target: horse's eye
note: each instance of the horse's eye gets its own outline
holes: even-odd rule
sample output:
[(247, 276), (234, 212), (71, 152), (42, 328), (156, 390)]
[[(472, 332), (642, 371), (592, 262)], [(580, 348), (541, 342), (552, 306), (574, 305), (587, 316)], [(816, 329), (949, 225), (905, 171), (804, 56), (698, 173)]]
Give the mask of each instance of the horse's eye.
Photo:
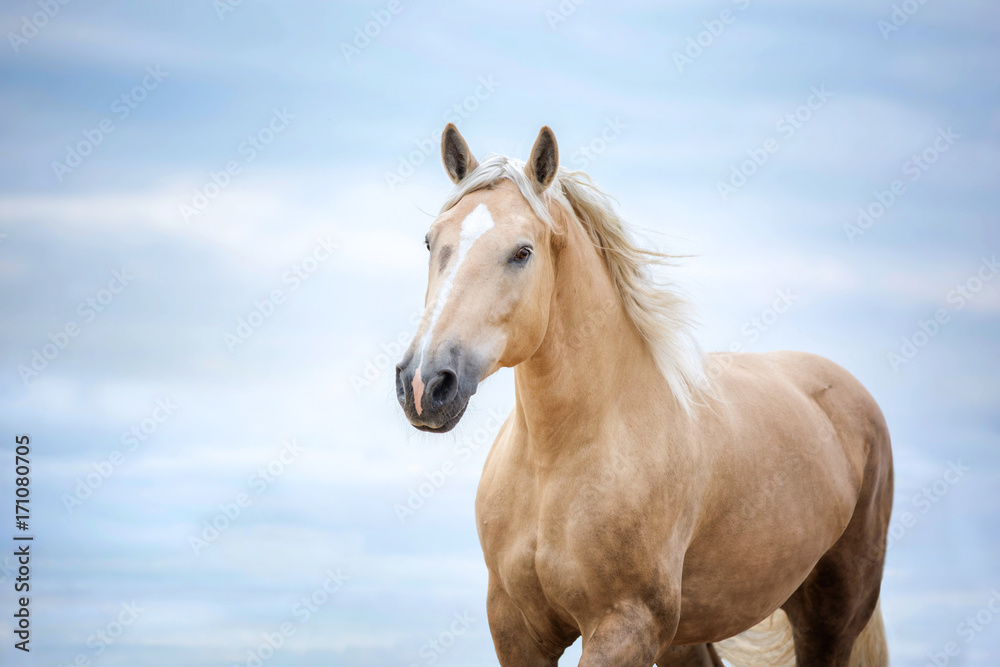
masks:
[(428, 251), (430, 250), (429, 237), (427, 236), (425, 236), (425, 245)]
[(526, 262), (532, 253), (532, 248), (529, 246), (522, 246), (514, 255), (512, 259), (515, 261), (523, 263)]

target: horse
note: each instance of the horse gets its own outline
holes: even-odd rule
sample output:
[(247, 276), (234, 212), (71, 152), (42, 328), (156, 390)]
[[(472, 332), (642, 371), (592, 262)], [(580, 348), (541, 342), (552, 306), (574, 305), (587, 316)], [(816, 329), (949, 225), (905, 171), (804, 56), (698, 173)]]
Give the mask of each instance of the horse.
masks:
[(480, 382), (502, 368), (513, 368), (516, 403), (494, 441), (484, 466), (475, 504), (478, 533), (488, 571), (487, 615), (496, 653), (502, 667), (551, 667), (575, 640), (582, 637), (581, 667), (673, 665), (775, 665), (793, 660), (799, 667), (875, 667), (889, 664), (879, 599), (894, 484), (888, 425), (874, 399), (850, 373), (826, 358), (799, 352), (705, 354), (694, 340), (690, 305), (675, 284), (658, 279), (655, 267), (671, 257), (638, 247), (612, 202), (586, 174), (559, 166), (556, 137), (547, 125), (538, 133), (527, 163), (494, 154), (479, 163), (453, 124), (442, 133), (442, 161), (455, 187), (428, 231), (429, 275), (423, 318), (396, 369), (396, 395), (410, 425), (425, 432), (446, 433), (459, 422)]

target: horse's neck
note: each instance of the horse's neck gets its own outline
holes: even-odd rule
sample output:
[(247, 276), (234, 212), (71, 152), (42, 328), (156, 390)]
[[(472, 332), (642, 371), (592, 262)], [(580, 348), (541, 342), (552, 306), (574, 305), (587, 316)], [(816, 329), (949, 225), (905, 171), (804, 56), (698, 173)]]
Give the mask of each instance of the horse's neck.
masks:
[(583, 430), (592, 434), (594, 427), (620, 407), (620, 401), (638, 388), (664, 385), (649, 351), (625, 312), (602, 257), (578, 222), (572, 221), (565, 233), (564, 245), (556, 256), (556, 280), (545, 338), (534, 356), (514, 369), (518, 416), (523, 419), (531, 442), (543, 448), (574, 442)]

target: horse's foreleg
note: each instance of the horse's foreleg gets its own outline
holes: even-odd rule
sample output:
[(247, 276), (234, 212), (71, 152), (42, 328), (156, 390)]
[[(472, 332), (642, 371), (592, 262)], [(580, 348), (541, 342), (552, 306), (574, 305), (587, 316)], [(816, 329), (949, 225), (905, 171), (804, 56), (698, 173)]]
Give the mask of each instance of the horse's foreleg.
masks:
[(536, 631), (528, 626), (523, 616), (510, 599), (506, 592), (496, 582), (491, 573), (488, 590), (487, 612), (490, 629), (498, 659), (502, 667), (556, 667), (559, 659), (566, 647), (572, 643), (578, 635), (571, 637), (563, 644), (540, 637)]
[[(584, 643), (580, 667), (651, 667), (661, 651), (663, 631), (648, 608), (639, 604), (615, 609), (604, 617), (592, 634)], [(672, 638), (674, 627), (669, 633)]]

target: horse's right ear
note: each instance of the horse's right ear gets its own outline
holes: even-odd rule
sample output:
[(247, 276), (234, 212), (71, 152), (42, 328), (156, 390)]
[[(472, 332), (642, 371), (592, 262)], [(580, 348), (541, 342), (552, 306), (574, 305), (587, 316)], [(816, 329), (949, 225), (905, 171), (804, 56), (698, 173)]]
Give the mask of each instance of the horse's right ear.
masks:
[(442, 149), (442, 157), (445, 168), (452, 181), (457, 184), (461, 181), (478, 166), (478, 162), (471, 153), (466, 142), (453, 123), (449, 123), (443, 131), (441, 143)]

